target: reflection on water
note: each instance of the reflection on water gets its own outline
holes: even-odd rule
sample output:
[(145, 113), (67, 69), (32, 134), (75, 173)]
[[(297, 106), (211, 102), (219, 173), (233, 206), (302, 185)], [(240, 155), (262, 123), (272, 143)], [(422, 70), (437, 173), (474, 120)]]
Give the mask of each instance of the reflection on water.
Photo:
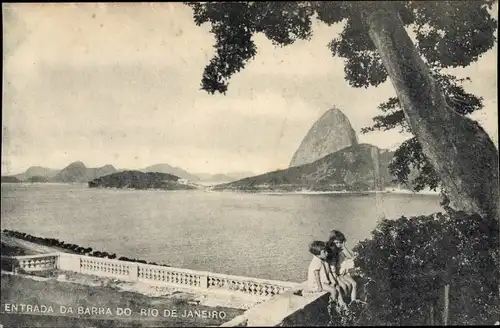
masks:
[(331, 195), (300, 195), (189, 191), (148, 191), (97, 189), (90, 189), (83, 185), (43, 184), (2, 184), (1, 208), (2, 220), (2, 229), (18, 230), (42, 237), (51, 237), (123, 256), (158, 262), (164, 262), (173, 266), (231, 274), (301, 282), (306, 279), (307, 266), (310, 260), (307, 245), (312, 239), (325, 239), (330, 229), (338, 229), (345, 233), (351, 248), (357, 241), (367, 238), (379, 219), (385, 215), (389, 218), (395, 218), (401, 215), (420, 215), (439, 211), (439, 197), (430, 195), (407, 195), (389, 194), (361, 196)]

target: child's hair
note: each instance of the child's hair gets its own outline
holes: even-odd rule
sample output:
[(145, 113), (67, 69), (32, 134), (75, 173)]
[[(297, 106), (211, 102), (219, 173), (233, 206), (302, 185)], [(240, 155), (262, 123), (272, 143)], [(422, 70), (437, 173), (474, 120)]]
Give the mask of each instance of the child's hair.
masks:
[(326, 243), (326, 248), (330, 250), (331, 251), (338, 251), (337, 247), (334, 242), (334, 239), (329, 239)]
[(328, 252), (327, 257), (328, 261), (337, 263), (339, 259), (339, 249), (338, 249), (333, 241), (329, 241), (326, 243), (326, 247)]
[(345, 235), (341, 232), (337, 230), (331, 230), (329, 234), (329, 241), (333, 241), (337, 240), (341, 242), (345, 242), (346, 240), (346, 239)]
[(321, 252), (321, 251), (326, 250), (326, 243), (322, 241), (313, 241), (309, 246), (309, 252), (314, 255), (317, 256), (319, 256)]

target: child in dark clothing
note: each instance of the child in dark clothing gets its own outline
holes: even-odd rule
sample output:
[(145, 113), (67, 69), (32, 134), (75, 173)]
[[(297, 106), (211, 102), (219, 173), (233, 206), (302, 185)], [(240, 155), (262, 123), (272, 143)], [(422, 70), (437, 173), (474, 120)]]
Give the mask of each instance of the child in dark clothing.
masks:
[(346, 239), (343, 233), (337, 230), (332, 230), (329, 236), (329, 240), (327, 243), (327, 247), (331, 250), (332, 254), (337, 254), (335, 261), (330, 261), (330, 265), (331, 269), (336, 275), (337, 280), (341, 288), (347, 295), (350, 294), (352, 302), (357, 299), (357, 284), (350, 274), (348, 270), (354, 268), (353, 255), (346, 247)]

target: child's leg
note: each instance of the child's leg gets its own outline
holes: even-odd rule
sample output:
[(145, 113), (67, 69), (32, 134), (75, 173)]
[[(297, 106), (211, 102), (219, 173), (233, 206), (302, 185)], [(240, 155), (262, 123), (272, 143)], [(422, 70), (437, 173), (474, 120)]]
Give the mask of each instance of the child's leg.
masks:
[(338, 285), (335, 287), (332, 286), (327, 284), (324, 284), (323, 287), (324, 290), (330, 293), (330, 299), (335, 302), (336, 300), (340, 306), (346, 306), (346, 304), (342, 296), (342, 294)]
[(337, 286), (335, 287), (338, 292), (338, 299), (337, 297), (339, 305), (344, 306), (342, 307), (347, 307), (347, 304), (346, 304), (344, 299), (342, 295), (342, 291), (340, 286), (339, 285), (335, 285)]
[(350, 282), (346, 280), (344, 276), (338, 276), (338, 282), (340, 286), (344, 292), (345, 295), (347, 296), (351, 294), (351, 286)]
[(345, 281), (349, 282), (352, 288), (351, 291), (351, 301), (357, 299), (357, 283), (353, 278), (353, 277), (348, 274), (344, 275)]

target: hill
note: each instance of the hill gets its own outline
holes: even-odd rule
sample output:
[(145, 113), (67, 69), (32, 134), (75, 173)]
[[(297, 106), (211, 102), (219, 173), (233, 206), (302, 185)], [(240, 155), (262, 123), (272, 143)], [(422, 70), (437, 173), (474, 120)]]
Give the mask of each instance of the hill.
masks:
[(6, 183), (18, 183), (23, 182), (14, 176), (1, 176), (1, 182)]
[(275, 191), (297, 191), (301, 190), (316, 191), (365, 191), (381, 189), (390, 184), (392, 179), (388, 173), (387, 167), (392, 157), (392, 152), (386, 152), (373, 145), (365, 144), (356, 144), (326, 156), (314, 162), (243, 179), (233, 182), (215, 186), (214, 190), (237, 190), (260, 191), (270, 190)]
[(83, 162), (78, 161), (70, 164), (65, 168), (60, 171), (51, 181), (58, 182), (68, 183), (77, 182), (87, 182), (96, 178), (116, 172), (116, 169), (111, 165), (106, 165), (102, 167), (96, 168), (87, 168)]
[(229, 177), (234, 181), (234, 180), (238, 180), (253, 176), (257, 175), (256, 174), (252, 172), (248, 171), (235, 171), (237, 172), (233, 172), (225, 173), (223, 174)]
[(101, 166), (103, 167), (93, 168), (89, 169), (94, 178), (96, 178), (114, 173), (118, 172), (117, 171), (114, 166), (107, 164), (109, 165)]
[(188, 189), (195, 189), (194, 187), (179, 183), (179, 177), (177, 176), (165, 173), (145, 172), (129, 170), (115, 173), (108, 175), (96, 178), (88, 182), (88, 187), (93, 188), (101, 187), (108, 188), (121, 188), (144, 189), (163, 189), (167, 190)]
[(200, 179), (199, 177), (186, 171), (181, 168), (177, 167), (174, 167), (166, 163), (160, 163), (162, 164), (157, 164), (150, 166), (147, 167), (141, 170), (143, 172), (153, 172), (170, 174), (174, 175), (183, 179), (187, 179), (191, 181), (199, 181)]
[(80, 161), (78, 161), (70, 164), (59, 172), (54, 178), (54, 181), (61, 182), (81, 182), (88, 181), (87, 176), (87, 169), (84, 163)]
[(225, 182), (229, 182), (234, 181), (240, 179), (232, 177), (226, 174), (214, 174), (200, 173), (196, 173), (196, 176), (198, 176), (202, 182), (218, 182), (220, 183)]
[(59, 171), (60, 170), (38, 166), (31, 166), (23, 173), (17, 174), (13, 176), (22, 181), (28, 180), (34, 177), (40, 177), (47, 178), (47, 180), (49, 180), (55, 176), (56, 176)]
[(289, 167), (298, 166), (314, 162), (327, 155), (358, 143), (357, 136), (348, 119), (339, 109), (334, 107), (323, 114), (312, 126), (302, 141), (299, 147), (292, 157)]

